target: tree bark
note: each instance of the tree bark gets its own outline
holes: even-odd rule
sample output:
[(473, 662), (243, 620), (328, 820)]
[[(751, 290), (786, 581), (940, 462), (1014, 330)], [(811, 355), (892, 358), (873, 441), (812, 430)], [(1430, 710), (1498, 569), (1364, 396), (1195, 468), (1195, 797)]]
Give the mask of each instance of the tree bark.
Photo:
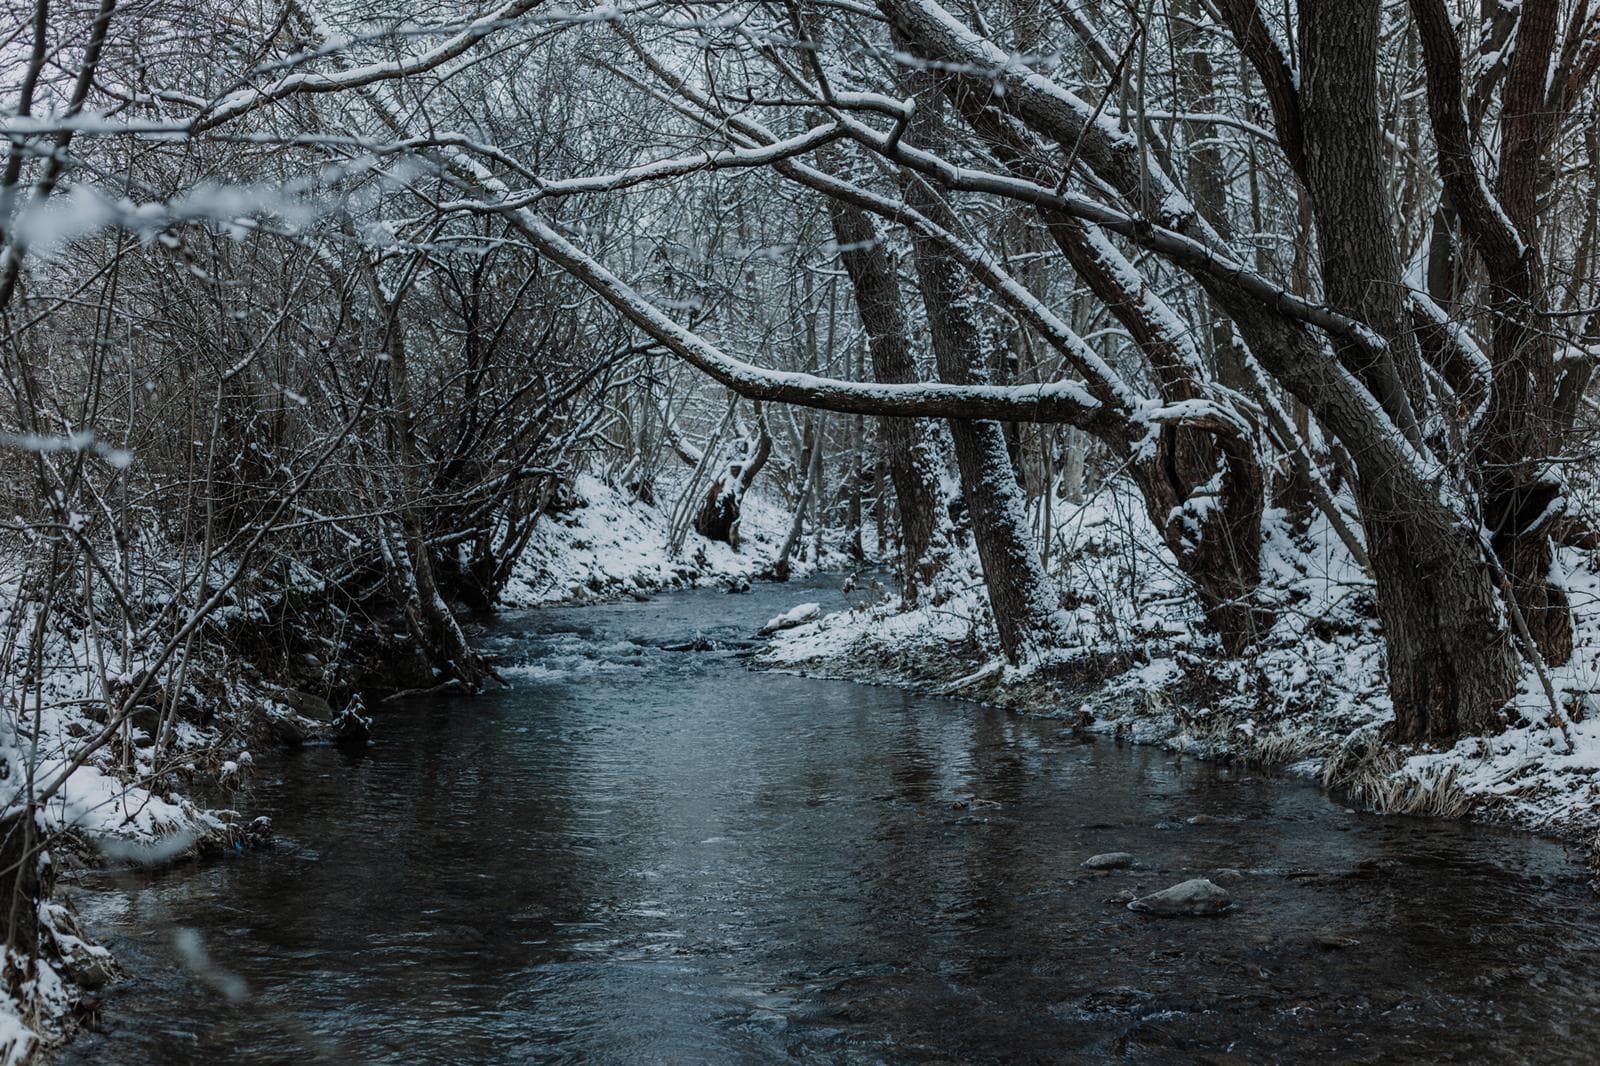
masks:
[[(875, 226), (858, 207), (830, 197), (829, 208), (835, 238), (855, 292), (858, 312), (867, 334), (873, 380), (883, 383), (912, 383), (918, 380), (900, 300), (898, 282)], [(879, 426), (887, 447), (890, 477), (895, 489), (902, 532), (901, 573), (905, 602), (914, 603), (920, 587), (931, 581), (941, 565), (934, 548), (945, 507), (936, 474), (944, 462), (925, 423), (908, 419), (882, 419)]]
[[(1384, 628), (1399, 738), (1411, 742), (1442, 742), (1493, 728), (1514, 691), (1520, 665), (1498, 591), (1472, 521), (1442, 501), (1438, 488), (1417, 477), (1413, 459), (1387, 460), (1362, 444), (1370, 421), (1333, 408), (1325, 395), (1302, 397), (1350, 449), (1359, 473), (1355, 487), (1377, 584), (1378, 610)], [(1421, 380), (1421, 358), (1405, 301), (1405, 287), (1395, 241), (1395, 217), (1385, 176), (1377, 96), (1380, 3), (1376, 0), (1305, 0), (1301, 5), (1301, 129), (1304, 140), (1304, 176), (1317, 228), (1326, 294), (1334, 309), (1368, 323), (1388, 344), (1382, 356), (1343, 342), (1335, 347), (1340, 361), (1371, 393), (1395, 427), (1420, 452), (1424, 447), (1416, 413), (1427, 403)]]
[[(1002, 425), (998, 421), (954, 419), (949, 422), (959, 475), (1002, 649), (1012, 662), (1034, 659), (1063, 642), (1058, 599), (1029, 537), (1022, 489), (1018, 483)], [(989, 362), (982, 348), (981, 335), (970, 309), (974, 296), (964, 272), (939, 243), (915, 232), (913, 238), (917, 273), (940, 380), (955, 385), (987, 384)], [(908, 78), (918, 105), (909, 132), (922, 144), (941, 149), (947, 140), (938, 88), (924, 72)], [(908, 174), (903, 183), (908, 204), (949, 229), (957, 223), (950, 208), (919, 176)]]
[(697, 532), (708, 539), (727, 543), (736, 550), (739, 546), (739, 523), (745, 494), (770, 457), (773, 442), (758, 404), (754, 434), (743, 433), (734, 441), (732, 457), (707, 490), (693, 524)]
[(1426, 402), (1420, 362), (1411, 332), (1401, 266), (1396, 245), (1396, 219), (1388, 188), (1377, 95), (1380, 0), (1302, 0), (1300, 30), (1302, 66), (1300, 105), (1305, 151), (1305, 181), (1316, 226), (1326, 298), (1333, 307), (1366, 323), (1389, 343), (1384, 355), (1344, 342), (1337, 347), (1341, 359), (1380, 403), (1388, 417), (1415, 444), (1421, 444), (1418, 414)]

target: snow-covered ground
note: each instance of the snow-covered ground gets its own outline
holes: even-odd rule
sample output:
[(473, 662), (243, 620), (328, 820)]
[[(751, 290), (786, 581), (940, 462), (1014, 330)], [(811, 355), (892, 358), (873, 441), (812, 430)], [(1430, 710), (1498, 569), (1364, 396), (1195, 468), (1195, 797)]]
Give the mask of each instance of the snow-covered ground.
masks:
[(1085, 727), (1217, 757), (1238, 757), (1322, 780), (1375, 810), (1471, 816), (1587, 841), (1600, 832), (1600, 694), (1600, 631), (1600, 562), (1583, 552), (1564, 550), (1558, 563), (1577, 617), (1576, 651), (1569, 663), (1549, 672), (1573, 742), (1553, 723), (1543, 686), (1531, 667), (1523, 681), (1510, 726), (1497, 737), (1465, 739), (1448, 751), (1407, 750), (1380, 742), (1382, 726), (1392, 719), (1372, 583), (1320, 517), (1292, 538), (1282, 513), (1268, 512), (1263, 571), (1276, 620), (1250, 655), (1227, 659), (1200, 625), (1200, 611), (1175, 563), (1131, 494), (1106, 487), (1059, 525), (1050, 561), (1076, 638), (1054, 661), (1050, 674), (1001, 667), (983, 587), (973, 559), (909, 612), (891, 603), (839, 613), (777, 633), (762, 659), (771, 668), (903, 685), (1073, 719)]
[[(739, 550), (687, 530), (679, 551), (673, 552), (671, 502), (649, 504), (587, 473), (574, 479), (572, 505), (542, 517), (499, 601), (509, 607), (588, 603), (659, 590), (751, 578), (768, 568), (778, 557), (793, 515), (780, 501), (756, 490), (744, 497)], [(805, 560), (795, 555), (793, 573), (802, 573), (816, 564), (807, 551)], [(670, 500), (671, 493), (663, 491), (662, 500)]]

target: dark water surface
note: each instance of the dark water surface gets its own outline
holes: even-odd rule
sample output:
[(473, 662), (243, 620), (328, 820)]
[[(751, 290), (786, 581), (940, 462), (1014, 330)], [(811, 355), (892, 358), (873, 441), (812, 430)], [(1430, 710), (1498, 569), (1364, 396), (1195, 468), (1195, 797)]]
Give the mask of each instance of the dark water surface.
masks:
[[(110, 944), (131, 975), (106, 992), (104, 1032), (84, 1035), (61, 1058), (68, 1063), (863, 1062), (1595, 1061), (1600, 1054), (1600, 909), (1581, 868), (1552, 842), (1482, 828), (1349, 814), (1317, 790), (1102, 740), (1083, 744), (1055, 724), (891, 690), (749, 672), (728, 654), (661, 650), (696, 637), (746, 637), (766, 618), (804, 599), (839, 600), (819, 585), (665, 595), (649, 603), (507, 615), (489, 638), (515, 664), (515, 689), (475, 700), (435, 700), (384, 711), (371, 751), (358, 759), (327, 748), (260, 757), (261, 779), (240, 806), (274, 817), (280, 839), (272, 849), (159, 873), (91, 875), (77, 901), (91, 929)], [(1239, 868), (1234, 912), (1208, 920), (1143, 918), (1108, 900), (1125, 889), (1149, 891), (1221, 868)], [(1078, 868), (1091, 853), (1130, 850), (1141, 867), (1096, 877)]]

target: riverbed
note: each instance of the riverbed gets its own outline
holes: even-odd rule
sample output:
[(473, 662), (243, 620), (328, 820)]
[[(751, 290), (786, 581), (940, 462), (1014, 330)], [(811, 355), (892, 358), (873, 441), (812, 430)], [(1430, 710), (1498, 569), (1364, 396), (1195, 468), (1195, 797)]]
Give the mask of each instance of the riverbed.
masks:
[[(505, 614), (482, 637), (506, 662), (510, 688), (473, 699), (429, 698), (381, 708), (371, 748), (358, 755), (318, 746), (258, 759), (259, 778), (235, 803), (276, 823), (272, 847), (157, 872), (90, 871), (72, 892), (87, 927), (114, 950), (128, 976), (104, 992), (103, 1025), (66, 1048), (61, 1063), (970, 1062), (1592, 1061), (1600, 1029), (1600, 910), (1583, 866), (1556, 842), (1483, 826), (1357, 814), (1310, 785), (1077, 734), (1058, 723), (890, 689), (751, 671), (736, 647), (768, 618), (809, 599), (840, 606), (836, 578), (729, 593), (714, 589), (661, 595), (647, 602)], [(1129, 912), (1123, 901), (1194, 876), (1225, 882), (1235, 906), (1216, 918), (1156, 918)], [(1132, 853), (1134, 868), (1093, 874), (1079, 864), (1111, 850)]]

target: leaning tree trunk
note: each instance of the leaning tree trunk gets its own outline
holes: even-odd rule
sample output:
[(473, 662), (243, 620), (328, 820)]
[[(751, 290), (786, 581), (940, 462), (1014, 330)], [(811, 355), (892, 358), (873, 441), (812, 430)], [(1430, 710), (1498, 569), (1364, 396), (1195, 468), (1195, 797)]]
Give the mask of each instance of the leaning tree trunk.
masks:
[[(1270, 626), (1270, 614), (1259, 605), (1261, 523), (1265, 482), (1253, 432), (1240, 423), (1160, 426), (1153, 449), (1145, 447), (1145, 426), (1117, 425), (1107, 442), (1126, 464), (1141, 493), (1148, 516), (1199, 595), (1209, 623), (1230, 653), (1238, 653)], [(1208, 398), (1203, 361), (1191, 335), (1174, 327), (1176, 318), (1153, 291), (1128, 281), (1138, 274), (1103, 234), (1065, 212), (1041, 205), (1038, 210), (1047, 232), (1084, 283), (1128, 331), (1148, 359), (1163, 401), (1174, 405)], [(1060, 187), (1063, 179), (1040, 142), (995, 108), (991, 86), (970, 76), (954, 75), (939, 79), (949, 100), (1004, 166), (1016, 176), (1048, 188)]]

